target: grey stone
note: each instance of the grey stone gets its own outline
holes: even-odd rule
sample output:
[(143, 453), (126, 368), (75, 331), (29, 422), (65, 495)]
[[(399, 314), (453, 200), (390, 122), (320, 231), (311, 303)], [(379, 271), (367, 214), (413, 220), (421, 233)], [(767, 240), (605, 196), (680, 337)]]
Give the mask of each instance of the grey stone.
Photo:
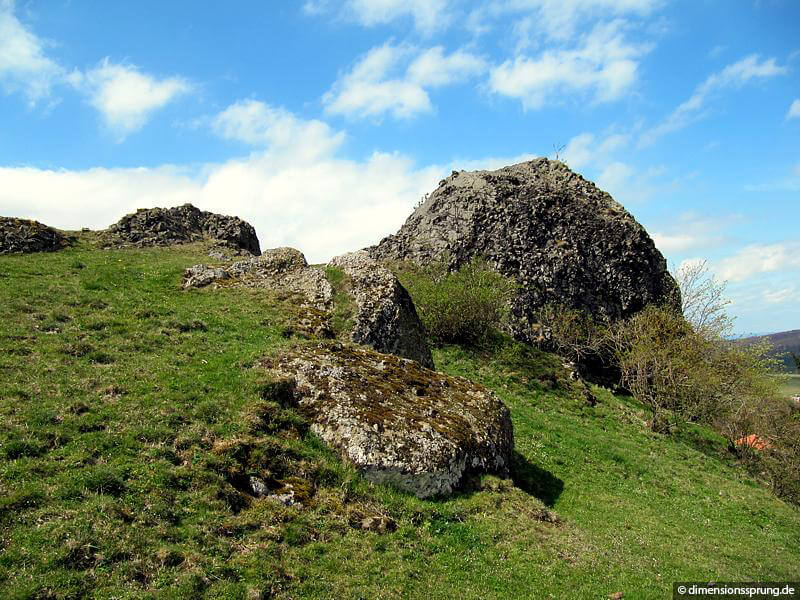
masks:
[(342, 270), (350, 279), (351, 291), (357, 310), (351, 335), (352, 341), (369, 346), (378, 351), (412, 359), (429, 368), (434, 368), (432, 355), (427, 343), (424, 329), (410, 296), (391, 271), (377, 263), (364, 250), (335, 257), (329, 264)]
[(424, 498), (452, 493), (469, 473), (490, 472), (504, 476), (508, 474), (513, 448), (513, 429), (508, 408), (488, 390), (463, 378), (452, 377), (421, 367), (417, 362), (347, 343), (325, 342), (315, 346), (302, 346), (289, 351), (283, 357), (264, 359), (260, 364), (277, 376), (294, 378), (299, 409), (309, 418), (312, 430), (358, 469), (369, 481), (390, 485)]
[(179, 207), (142, 209), (126, 216), (103, 232), (104, 241), (107, 246), (123, 247), (166, 246), (210, 239), (227, 248), (242, 251), (256, 255), (260, 254), (260, 246), (254, 227), (238, 217), (226, 216), (200, 210), (189, 203)]
[(562, 304), (614, 320), (629, 316), (649, 304), (668, 302), (679, 304), (677, 286), (667, 270), (666, 262), (643, 227), (610, 196), (560, 162), (539, 158), (493, 171), (453, 172), (413, 213), (398, 232), (366, 250), (377, 260), (410, 260), (422, 265), (445, 259), (453, 270), (476, 257), (484, 257), (497, 272), (515, 278), (521, 288), (512, 305), (512, 332), (517, 338), (532, 341), (542, 334), (535, 330), (537, 309), (547, 304)]
[(266, 483), (261, 479), (254, 476), (250, 476), (249, 480), (249, 484), (252, 492), (254, 496), (258, 497), (262, 497), (268, 495), (270, 491)]
[(36, 221), (9, 217), (0, 217), (0, 255), (4, 254), (27, 253), (46, 251), (56, 251), (69, 245), (72, 240), (59, 231)]

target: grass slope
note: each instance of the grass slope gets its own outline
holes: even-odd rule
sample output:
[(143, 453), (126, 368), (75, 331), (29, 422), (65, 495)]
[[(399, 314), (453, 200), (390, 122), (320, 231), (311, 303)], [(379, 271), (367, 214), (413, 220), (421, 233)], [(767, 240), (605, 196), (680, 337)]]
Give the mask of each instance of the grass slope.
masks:
[[(790, 580), (800, 559), (800, 511), (771, 495), (728, 460), (720, 440), (700, 428), (679, 439), (655, 435), (643, 426), (644, 412), (634, 401), (596, 389), (600, 402), (593, 408), (570, 389), (555, 358), (511, 343), (483, 356), (451, 346), (435, 352), (436, 365), (447, 373), (467, 376), (494, 389), (512, 409), (517, 451), (513, 482), (486, 476), (450, 500), (424, 501), (364, 482), (309, 434), (301, 416), (281, 405), (269, 378), (251, 367), (256, 358), (302, 339), (286, 339), (298, 308), (262, 291), (235, 289), (179, 291), (182, 268), (207, 259), (202, 246), (99, 252), (86, 238), (74, 248), (53, 254), (0, 257), (0, 598), (409, 598), (484, 597), (601, 598), (618, 590), (633, 598), (664, 598), (675, 580)], [(291, 483), (307, 497), (305, 509), (248, 497), (241, 482), (254, 474), (276, 485)], [(369, 515), (388, 515), (398, 524), (395, 531), (381, 535), (356, 527)]]

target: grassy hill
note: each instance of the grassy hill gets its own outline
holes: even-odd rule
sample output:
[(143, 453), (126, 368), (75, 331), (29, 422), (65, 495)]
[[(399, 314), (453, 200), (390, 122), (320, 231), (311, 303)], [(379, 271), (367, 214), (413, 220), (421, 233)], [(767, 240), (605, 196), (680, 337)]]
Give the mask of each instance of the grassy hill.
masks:
[[(483, 354), (449, 346), (435, 352), (436, 367), (447, 373), (466, 376), (493, 389), (512, 409), (517, 453), (511, 481), (485, 475), (448, 500), (425, 501), (365, 482), (308, 432), (301, 414), (272, 402), (270, 378), (253, 366), (258, 357), (311, 341), (292, 335), (298, 309), (286, 300), (258, 289), (179, 290), (183, 268), (208, 259), (201, 244), (169, 249), (100, 251), (84, 236), (74, 248), (51, 254), (0, 256), (0, 598), (452, 598), (603, 598), (618, 591), (631, 598), (666, 598), (674, 580), (792, 580), (800, 562), (800, 510), (776, 498), (734, 463), (718, 436), (698, 427), (677, 438), (653, 434), (644, 424), (645, 412), (634, 400), (594, 388), (600, 402), (592, 408), (572, 386), (556, 358), (508, 341)], [(244, 494), (242, 479), (255, 472), (301, 489), (305, 507), (292, 507)], [(387, 516), (395, 526), (383, 534), (359, 526), (368, 516)]]
[(800, 355), (800, 329), (760, 336), (754, 336), (740, 339), (740, 343), (756, 343), (762, 341), (767, 341), (772, 345), (773, 349), (771, 353), (774, 357), (779, 359), (788, 373), (797, 373), (797, 366), (791, 354)]

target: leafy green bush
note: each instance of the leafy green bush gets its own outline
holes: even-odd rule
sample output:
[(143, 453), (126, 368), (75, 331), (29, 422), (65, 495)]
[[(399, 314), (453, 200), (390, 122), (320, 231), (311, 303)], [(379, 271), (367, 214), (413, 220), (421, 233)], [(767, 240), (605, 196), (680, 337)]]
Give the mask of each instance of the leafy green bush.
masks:
[(476, 258), (450, 273), (444, 260), (425, 267), (405, 265), (399, 269), (398, 277), (411, 295), (420, 318), (434, 344), (454, 343), (475, 346), (484, 343), (500, 330), (508, 317), (510, 301), (516, 289), (514, 282), (492, 270), (484, 260)]

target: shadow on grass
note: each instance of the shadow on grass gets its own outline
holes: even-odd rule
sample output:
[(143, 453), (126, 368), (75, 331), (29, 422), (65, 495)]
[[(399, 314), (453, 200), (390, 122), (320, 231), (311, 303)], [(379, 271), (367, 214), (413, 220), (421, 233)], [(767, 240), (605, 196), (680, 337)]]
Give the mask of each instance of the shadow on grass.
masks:
[(528, 461), (523, 455), (515, 451), (512, 459), (511, 474), (514, 485), (523, 491), (536, 497), (546, 505), (552, 508), (564, 489), (564, 482), (549, 472)]

